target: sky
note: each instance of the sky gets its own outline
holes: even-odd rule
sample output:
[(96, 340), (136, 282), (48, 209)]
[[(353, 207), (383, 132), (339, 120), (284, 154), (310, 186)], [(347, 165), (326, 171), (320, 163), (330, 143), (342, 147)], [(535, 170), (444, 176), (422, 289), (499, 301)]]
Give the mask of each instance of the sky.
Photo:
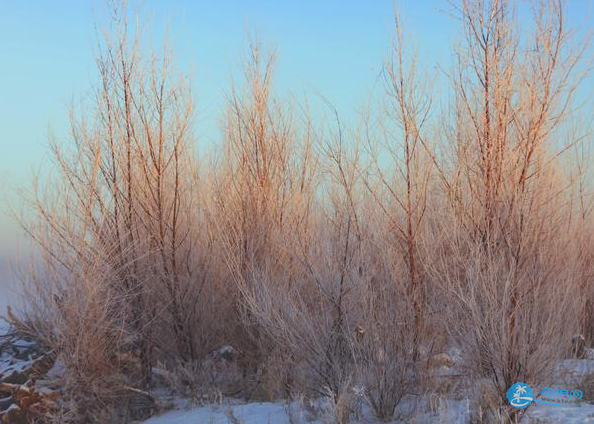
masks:
[[(159, 46), (166, 35), (173, 49), (178, 67), (192, 76), (198, 111), (196, 132), (199, 146), (217, 142), (220, 115), (231, 78), (238, 75), (239, 66), (247, 47), (249, 34), (254, 34), (267, 46), (274, 48), (278, 54), (276, 86), (296, 94), (321, 93), (335, 104), (344, 115), (353, 118), (375, 83), (393, 35), (393, 2), (385, 0), (198, 1), (160, 1), (144, 0), (130, 3), (138, 11), (151, 45)], [(68, 109), (72, 103), (88, 95), (97, 80), (94, 60), (98, 31), (105, 28), (107, 19), (105, 3), (101, 0), (83, 1), (48, 0), (20, 1), (0, 0), (0, 45), (2, 49), (0, 72), (0, 222), (0, 253), (13, 250), (16, 227), (8, 212), (9, 208), (19, 208), (17, 189), (28, 186), (33, 172), (48, 165), (47, 139), (50, 131), (61, 141), (68, 142)], [(411, 35), (418, 39), (419, 48), (427, 58), (448, 60), (449, 35), (455, 33), (456, 23), (442, 11), (450, 9), (445, 1), (402, 2), (402, 6)]]
[[(179, 69), (191, 75), (198, 110), (196, 130), (198, 149), (218, 143), (218, 127), (225, 97), (232, 77), (236, 76), (247, 46), (248, 34), (255, 34), (265, 45), (275, 48), (278, 53), (276, 88), (299, 95), (321, 93), (334, 104), (347, 121), (354, 119), (375, 85), (393, 35), (394, 2), (390, 0), (219, 0), (144, 0), (130, 2), (133, 9), (137, 9), (150, 43), (159, 47), (167, 34)], [(47, 139), (50, 131), (61, 141), (68, 143), (68, 109), (72, 102), (88, 96), (97, 79), (94, 60), (98, 30), (104, 29), (107, 22), (105, 2), (101, 0), (0, 0), (0, 255), (0, 286), (7, 277), (8, 260), (26, 246), (8, 210), (19, 208), (17, 190), (30, 184), (32, 172), (48, 165)], [(400, 0), (396, 4), (404, 19), (409, 41), (416, 46), (421, 64), (430, 78), (440, 81), (438, 63), (447, 68), (452, 62), (452, 47), (457, 42), (459, 22), (451, 16), (452, 9), (447, 0)], [(587, 22), (594, 9), (594, 0), (572, 0), (567, 7), (569, 24)]]

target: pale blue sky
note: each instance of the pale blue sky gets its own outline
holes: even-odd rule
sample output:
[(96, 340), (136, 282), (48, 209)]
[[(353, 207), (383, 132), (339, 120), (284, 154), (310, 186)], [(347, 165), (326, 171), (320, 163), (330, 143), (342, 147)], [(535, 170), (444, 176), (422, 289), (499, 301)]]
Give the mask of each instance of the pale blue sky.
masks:
[[(140, 4), (141, 20), (147, 21), (147, 34), (158, 46), (166, 28), (170, 27), (170, 43), (174, 48), (179, 68), (192, 74), (198, 109), (197, 141), (203, 145), (217, 141), (217, 130), (225, 92), (245, 50), (247, 33), (256, 31), (262, 41), (278, 49), (277, 87), (297, 94), (320, 92), (333, 102), (347, 119), (353, 119), (375, 83), (393, 33), (393, 2), (389, 0), (274, 0), (170, 1), (145, 0), (131, 4)], [(15, 188), (27, 184), (33, 169), (39, 167), (47, 156), (46, 139), (50, 126), (59, 138), (67, 140), (68, 106), (73, 99), (85, 98), (96, 78), (93, 58), (96, 44), (95, 23), (102, 29), (106, 22), (104, 1), (46, 0), (18, 1), (0, 0), (0, 166), (0, 189), (9, 204), (16, 205)], [(447, 69), (451, 62), (451, 48), (458, 38), (458, 22), (447, 13), (452, 8), (446, 0), (397, 1), (404, 15), (410, 38), (418, 47), (421, 62), (430, 76), (438, 74), (435, 65), (439, 62)], [(2, 205), (0, 209), (0, 255), (15, 248), (15, 228)], [(574, 0), (569, 2), (569, 22), (584, 22), (592, 14), (594, 0)]]
[[(391, 0), (193, 1), (145, 1), (133, 3), (140, 6), (141, 20), (146, 21), (146, 34), (158, 46), (168, 28), (179, 68), (192, 74), (198, 109), (198, 126), (196, 130), (201, 144), (215, 141), (224, 94), (246, 48), (248, 33), (255, 31), (264, 43), (276, 48), (279, 53), (277, 87), (298, 93), (319, 91), (336, 104), (345, 115), (352, 117), (374, 83), (389, 45), (392, 29), (393, 6)], [(96, 79), (94, 56), (96, 49), (95, 23), (101, 29), (107, 24), (104, 1), (56, 0), (12, 1), (0, 0), (0, 45), (2, 49), (0, 74), (0, 188), (10, 204), (15, 204), (14, 187), (27, 184), (31, 174), (47, 157), (46, 140), (49, 129), (66, 139), (69, 103), (88, 94)], [(438, 9), (450, 7), (443, 1), (404, 2), (412, 34), (420, 38), (423, 53), (427, 58), (446, 60), (449, 35), (456, 24)], [(13, 228), (3, 206), (0, 213), (0, 251), (12, 244)]]

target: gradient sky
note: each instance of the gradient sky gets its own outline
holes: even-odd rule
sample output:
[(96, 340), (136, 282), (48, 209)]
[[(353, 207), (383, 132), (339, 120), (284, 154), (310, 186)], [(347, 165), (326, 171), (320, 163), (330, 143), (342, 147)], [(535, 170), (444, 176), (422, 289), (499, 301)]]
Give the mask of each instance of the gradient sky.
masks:
[[(179, 68), (192, 74), (198, 109), (198, 126), (196, 130), (201, 145), (215, 141), (225, 93), (246, 49), (248, 33), (255, 32), (264, 43), (277, 49), (279, 55), (276, 86), (297, 94), (322, 92), (348, 117), (353, 117), (375, 82), (383, 59), (387, 53), (392, 33), (393, 4), (390, 0), (194, 1), (145, 1), (140, 2), (141, 21), (147, 21), (145, 33), (157, 47), (167, 31)], [(0, 214), (0, 251), (13, 248), (14, 226), (7, 215), (6, 204), (18, 205), (14, 189), (29, 183), (31, 172), (47, 161), (46, 140), (50, 129), (60, 138), (67, 140), (68, 108), (72, 101), (86, 96), (95, 82), (94, 54), (96, 50), (95, 24), (102, 29), (106, 22), (105, 4), (101, 1), (58, 1), (54, 0), (16, 1), (0, 0), (0, 45), (2, 49), (0, 72), (0, 185), (4, 199)], [(424, 57), (432, 60), (448, 61), (450, 37), (455, 31), (457, 23), (442, 12), (450, 8), (445, 1), (402, 2), (410, 31)]]
[[(261, 0), (183, 1), (145, 0), (140, 2), (141, 20), (147, 22), (147, 34), (158, 47), (167, 29), (179, 68), (192, 74), (198, 109), (196, 134), (201, 145), (217, 142), (219, 120), (225, 93), (246, 49), (248, 32), (255, 32), (265, 44), (276, 48), (279, 54), (276, 87), (299, 94), (320, 92), (333, 102), (347, 119), (353, 119), (376, 81), (383, 60), (388, 52), (393, 29), (393, 2), (389, 0)], [(17, 230), (7, 213), (8, 205), (16, 207), (18, 203), (15, 188), (28, 185), (32, 171), (47, 162), (46, 140), (49, 128), (61, 139), (67, 140), (68, 108), (72, 101), (87, 96), (96, 79), (93, 57), (96, 49), (95, 23), (102, 29), (106, 22), (105, 5), (103, 1), (47, 0), (18, 1), (0, 0), (0, 184), (0, 279), (2, 279), (2, 260), (18, 249)], [(446, 0), (397, 1), (412, 42), (417, 46), (421, 63), (430, 75), (438, 75), (437, 62), (448, 68), (452, 62), (451, 48), (458, 39), (458, 22), (450, 16), (451, 7)], [(568, 19), (571, 23), (586, 23), (594, 10), (594, 0), (574, 0), (569, 2)]]

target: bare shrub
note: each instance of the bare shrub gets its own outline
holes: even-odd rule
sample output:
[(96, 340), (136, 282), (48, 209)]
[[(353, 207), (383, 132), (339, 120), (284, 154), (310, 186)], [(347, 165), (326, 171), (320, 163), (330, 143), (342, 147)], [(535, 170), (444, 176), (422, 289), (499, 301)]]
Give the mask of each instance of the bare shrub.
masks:
[[(11, 319), (17, 322), (18, 327), (43, 345), (51, 347), (64, 365), (64, 374), (61, 378), (65, 389), (64, 410), (59, 417), (67, 422), (91, 422), (95, 419), (105, 422), (112, 418), (119, 404), (118, 394), (122, 395), (124, 385), (133, 383), (122, 375), (123, 365), (117, 353), (123, 350), (125, 340), (123, 306), (119, 297), (112, 292), (110, 285), (114, 276), (108, 265), (95, 253), (91, 262), (88, 250), (82, 245), (79, 254), (71, 256), (61, 255), (59, 264), (52, 258), (45, 257), (46, 261), (41, 264), (41, 273), (29, 273), (25, 293), (27, 299), (26, 308), (22, 319), (11, 315)], [(74, 272), (64, 272), (71, 268)]]
[[(122, 398), (118, 393), (122, 386), (145, 387), (150, 383), (152, 366), (157, 358), (179, 358), (190, 363), (201, 359), (225, 338), (221, 326), (227, 300), (222, 286), (213, 287), (214, 277), (219, 271), (213, 257), (213, 242), (201, 209), (195, 203), (200, 196), (196, 165), (189, 145), (194, 104), (186, 77), (176, 76), (168, 49), (160, 56), (143, 57), (138, 28), (129, 25), (125, 3), (115, 2), (110, 4), (112, 30), (100, 44), (97, 62), (100, 80), (89, 105), (84, 102), (80, 113), (73, 109), (71, 115), (71, 144), (52, 141), (51, 147), (58, 175), (49, 179), (47, 186), (37, 185), (32, 195), (26, 198), (34, 217), (24, 220), (24, 227), (40, 252), (36, 274), (28, 276), (27, 304), (22, 312), (23, 320), (33, 325), (32, 331), (57, 352), (66, 365), (66, 392), (77, 399), (81, 410), (90, 415), (83, 422), (91, 422), (95, 409), (105, 409)], [(127, 364), (120, 363), (125, 356)]]
[(172, 370), (162, 372), (166, 384), (175, 394), (189, 400), (191, 404), (198, 405), (211, 400), (207, 394), (206, 386), (207, 386), (202, 367), (202, 365), (196, 362), (183, 362), (179, 361), (172, 366)]
[[(310, 216), (310, 209), (313, 203), (311, 181), (303, 179), (303, 175), (313, 175), (314, 170), (308, 169), (307, 155), (300, 162), (302, 170), (297, 173), (282, 174), (281, 181), (302, 188), (302, 192), (292, 196), (293, 201), (299, 201), (290, 209), (280, 209), (275, 216), (281, 217), (267, 232), (269, 254), (257, 257), (252, 253), (241, 267), (236, 254), (231, 251), (228, 257), (235, 269), (235, 276), (247, 275), (247, 279), (238, 281), (243, 300), (260, 331), (283, 351), (287, 352), (287, 360), (303, 373), (293, 376), (310, 390), (320, 393), (323, 386), (336, 393), (343, 382), (350, 378), (347, 316), (352, 299), (349, 293), (355, 280), (356, 266), (353, 260), (357, 244), (355, 219), (352, 212), (345, 213), (345, 208), (352, 210), (352, 205), (341, 195), (331, 197), (334, 205), (333, 217)], [(343, 154), (338, 149), (332, 153), (341, 166), (331, 178), (337, 178), (329, 182), (341, 191), (345, 180), (355, 178), (354, 168), (346, 169)], [(274, 196), (284, 191), (284, 185), (274, 185)], [(275, 199), (271, 193), (267, 199)], [(255, 219), (263, 220), (262, 215)]]
[[(360, 374), (371, 408), (381, 421), (391, 421), (397, 406), (406, 395), (418, 395), (424, 375), (423, 365), (429, 352), (421, 347), (428, 344), (427, 321), (431, 311), (428, 307), (423, 251), (419, 248), (423, 241), (428, 191), (431, 173), (431, 165), (423, 147), (424, 126), (429, 110), (429, 99), (417, 73), (415, 58), (407, 54), (402, 26), (396, 14), (395, 25), (396, 35), (389, 60), (385, 63), (383, 72), (384, 92), (364, 124), (369, 163), (363, 181), (373, 202), (364, 214), (368, 222), (364, 236), (365, 268), (368, 279), (364, 281), (360, 290), (360, 337), (354, 345)], [(371, 113), (378, 115), (372, 120)]]
[[(241, 90), (234, 87), (229, 102), (225, 130), (224, 157), (214, 180), (211, 216), (217, 239), (223, 248), (222, 253), (230, 272), (228, 278), (236, 289), (233, 298), (237, 312), (237, 332), (233, 342), (240, 344), (239, 348), (252, 358), (247, 365), (252, 368), (249, 372), (258, 374), (257, 368), (267, 362), (267, 357), (274, 351), (286, 352), (286, 344), (272, 344), (269, 333), (257, 324), (257, 312), (246, 306), (243, 294), (252, 297), (264, 283), (286, 288), (291, 285), (290, 276), (297, 265), (282, 240), (290, 234), (305, 234), (309, 231), (310, 213), (314, 191), (312, 186), (315, 175), (315, 162), (311, 148), (311, 129), (307, 124), (301, 132), (296, 123), (290, 105), (271, 97), (275, 54), (265, 55), (260, 44), (250, 46), (250, 55), (245, 67), (245, 86)], [(300, 134), (304, 140), (297, 139)]]
[[(415, 327), (414, 316), (414, 304), (407, 295), (406, 277), (399, 275), (397, 270), (407, 269), (403, 262), (395, 264), (396, 268), (374, 276), (372, 280), (366, 283), (366, 287), (358, 293), (362, 304), (358, 322), (361, 323), (351, 342), (355, 357), (358, 380), (364, 391), (365, 397), (377, 418), (383, 421), (389, 421), (393, 418), (396, 406), (407, 396), (421, 395), (424, 375), (423, 360), (415, 353), (419, 348), (419, 333), (412, 331)], [(423, 331), (423, 327), (417, 326), (416, 328)]]
[(315, 414), (324, 424), (346, 424), (355, 420), (359, 420), (362, 418), (363, 392), (355, 388), (350, 380), (345, 380), (337, 393), (327, 387), (323, 389), (324, 396), (318, 400), (317, 411)]
[[(532, 37), (522, 38), (513, 19), (513, 3), (492, 1), (463, 1), (460, 8), (464, 34), (459, 66), (452, 78), (457, 93), (452, 129), (447, 132), (452, 161), (441, 160), (438, 166), (446, 194), (444, 214), (433, 226), (441, 240), (433, 261), (434, 280), (443, 287), (448, 309), (448, 327), (462, 345), (468, 366), (466, 372), (475, 379), (488, 378), (498, 394), (499, 402), (492, 410), (492, 414), (508, 416), (503, 408), (506, 390), (517, 381), (535, 383), (550, 372), (554, 360), (566, 352), (572, 332), (579, 327), (578, 314), (582, 310), (579, 283), (575, 278), (579, 255), (572, 237), (582, 230), (573, 219), (572, 179), (567, 178), (559, 158), (575, 141), (570, 139), (562, 146), (555, 145), (554, 136), (566, 116), (575, 86), (569, 83), (585, 48), (581, 42), (571, 47), (563, 20), (561, 5), (556, 2), (541, 2), (535, 9), (535, 31)], [(509, 420), (518, 412), (510, 411)], [(579, 73), (574, 81), (581, 81)]]
[[(425, 206), (428, 172), (421, 170), (420, 121), (426, 112), (412, 85), (401, 86), (408, 77), (403, 68), (402, 50), (386, 70), (388, 95), (396, 98), (384, 122), (386, 126), (405, 126), (401, 138), (391, 139), (387, 128), (383, 135), (388, 151), (393, 154), (394, 170), (381, 169), (376, 139), (367, 139), (376, 173), (364, 179), (360, 170), (362, 153), (355, 134), (346, 131), (332, 105), (326, 102), (336, 121), (336, 127), (324, 136), (321, 131), (313, 134), (321, 166), (319, 184), (315, 181), (316, 170), (312, 163), (308, 135), (302, 149), (296, 149), (295, 140), (286, 136), (291, 121), (277, 109), (269, 110), (268, 101), (272, 71), (271, 61), (260, 65), (260, 49), (252, 49), (252, 62), (247, 71), (249, 94), (233, 98), (228, 126), (228, 175), (233, 175), (233, 181), (221, 183), (221, 208), (215, 210), (224, 223), (219, 226), (226, 249), (226, 260), (242, 296), (239, 300), (247, 307), (244, 319), (253, 322), (261, 340), (269, 340), (293, 370), (294, 375), (289, 377), (291, 386), (321, 394), (329, 392), (335, 399), (347, 382), (360, 381), (375, 413), (383, 420), (390, 420), (397, 404), (421, 378), (419, 346), (423, 333), (424, 293), (422, 268), (417, 247)], [(316, 202), (313, 193), (326, 194), (329, 202)], [(364, 186), (374, 196), (370, 199), (365, 197)], [(371, 212), (377, 204), (383, 213)], [(385, 194), (392, 196), (388, 202), (383, 200)], [(402, 208), (390, 206), (389, 202), (399, 204)], [(397, 27), (400, 43), (403, 35)], [(346, 139), (352, 136), (355, 146)], [(407, 189), (400, 190), (401, 181)]]

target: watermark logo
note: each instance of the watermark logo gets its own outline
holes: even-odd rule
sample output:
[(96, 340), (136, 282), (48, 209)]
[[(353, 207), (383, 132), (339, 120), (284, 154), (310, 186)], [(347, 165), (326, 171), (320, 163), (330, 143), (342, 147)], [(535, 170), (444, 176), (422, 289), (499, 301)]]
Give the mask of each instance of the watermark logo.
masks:
[(533, 392), (530, 386), (522, 382), (518, 382), (511, 386), (507, 392), (507, 399), (513, 407), (520, 409), (527, 407), (533, 401), (539, 403), (556, 406), (580, 406), (576, 401), (582, 398), (583, 394), (581, 390), (573, 390), (549, 388), (545, 387), (540, 394), (541, 398), (535, 400)]
[(527, 406), (533, 401), (533, 392), (529, 385), (519, 382), (510, 387), (507, 393), (507, 398), (511, 405), (519, 409), (525, 408)]

